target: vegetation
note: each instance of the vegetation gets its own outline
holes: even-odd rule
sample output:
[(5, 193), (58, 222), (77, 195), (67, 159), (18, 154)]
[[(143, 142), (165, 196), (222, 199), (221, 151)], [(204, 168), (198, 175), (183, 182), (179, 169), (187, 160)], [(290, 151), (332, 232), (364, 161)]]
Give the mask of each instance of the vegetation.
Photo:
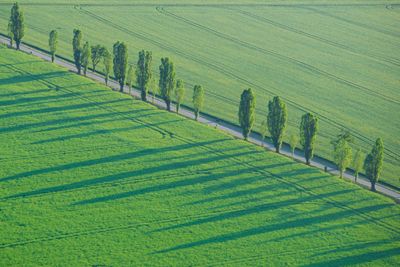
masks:
[(105, 84), (108, 85), (108, 82), (111, 71), (112, 65), (112, 57), (110, 52), (105, 48), (104, 50), (103, 57), (104, 72)]
[(353, 164), (354, 174), (355, 182), (357, 183), (358, 176), (361, 171), (362, 171), (364, 159), (364, 155), (362, 151), (359, 149), (358, 149), (355, 154), (353, 160)]
[(143, 101), (147, 101), (147, 94), (151, 80), (152, 80), (152, 53), (148, 51), (143, 50), (139, 52), (138, 60), (136, 70), (136, 82), (138, 87), (141, 92), (141, 98)]
[(262, 120), (260, 131), (261, 138), (262, 142), (262, 146), (264, 146), (264, 142), (267, 134), (268, 132), (268, 124), (266, 120), (264, 120), (263, 122)]
[(0, 94), (2, 106), (0, 110), (0, 145), (1, 149), (0, 172), (0, 222), (0, 266), (85, 266), (104, 265), (108, 266), (141, 265), (160, 266), (257, 265), (290, 265), (339, 266), (360, 265), (389, 266), (400, 262), (399, 252), (400, 206), (389, 199), (322, 172), (229, 136), (217, 130), (156, 108), (146, 103), (112, 91), (90, 80), (23, 53), (0, 47)]
[(295, 150), (299, 142), (299, 138), (297, 134), (292, 133), (289, 138), (289, 143), (291, 151), (292, 157), (294, 157)]
[(300, 127), (300, 143), (304, 152), (304, 155), (306, 160), (306, 164), (310, 166), (310, 160), (313, 158), (315, 141), (316, 140), (316, 136), (318, 129), (318, 121), (317, 117), (310, 113), (307, 113), (302, 116)]
[(343, 173), (345, 172), (346, 168), (350, 166), (352, 161), (352, 150), (348, 142), (345, 137), (341, 137), (335, 142), (334, 149), (334, 161), (338, 168), (340, 173), (340, 178), (343, 178)]
[[(253, 130), (258, 132), (267, 111), (266, 101), (277, 95), (286, 103), (289, 116), (286, 132), (297, 132), (303, 113), (309, 112), (319, 117), (320, 128), (316, 142), (316, 155), (333, 160), (331, 141), (342, 128), (349, 130), (355, 138), (355, 147), (368, 152), (378, 136), (385, 140), (384, 167), (380, 180), (400, 187), (400, 144), (397, 115), (400, 111), (399, 71), (400, 53), (398, 46), (400, 29), (397, 25), (400, 10), (394, 5), (363, 5), (367, 1), (351, 0), (318, 1), (319, 5), (307, 5), (306, 9), (299, 8), (298, 1), (286, 1), (284, 6), (267, 4), (263, 0), (256, 6), (252, 0), (222, 1), (228, 8), (215, 8), (214, 1), (191, 0), (192, 6), (181, 0), (169, 1), (178, 4), (156, 8), (160, 1), (145, 1), (148, 5), (140, 5), (124, 0), (110, 0), (108, 5), (91, 0), (80, 1), (72, 0), (39, 1), (27, 0), (21, 6), (25, 12), (27, 32), (23, 41), (41, 48), (48, 48), (48, 31), (56, 28), (59, 34), (59, 45), (57, 55), (73, 60), (71, 49), (71, 32), (78, 26), (91, 44), (101, 44), (111, 49), (115, 40), (124, 40), (129, 47), (129, 64), (136, 65), (138, 51), (144, 48), (153, 52), (153, 63), (166, 56), (170, 57), (179, 68), (179, 78), (184, 80), (187, 88), (199, 83), (206, 89), (204, 112), (233, 123), (237, 124), (238, 98), (244, 88), (252, 87), (260, 104), (256, 108), (257, 118)], [(13, 1), (3, 0), (0, 10), (0, 31), (5, 35)], [(187, 93), (182, 104), (191, 105), (192, 94)], [(153, 64), (153, 71), (158, 85), (158, 64)], [(99, 63), (98, 69), (102, 71), (104, 67)], [(288, 134), (283, 141), (289, 142)], [(76, 9), (71, 5), (80, 5)]]
[(277, 153), (279, 153), (287, 123), (287, 113), (286, 104), (276, 95), (268, 104), (268, 115), (267, 117), (268, 129), (270, 133), (272, 141)]
[(81, 74), (81, 70), (82, 64), (81, 66), (82, 60), (81, 56), (82, 54), (82, 48), (81, 44), (83, 36), (82, 32), (78, 29), (74, 29), (73, 34), (73, 44), (72, 42), (73, 50), (74, 62), (77, 69), (77, 73), (80, 74)]
[(81, 58), (81, 65), (83, 68), (83, 72), (85, 77), (86, 76), (88, 67), (89, 66), (89, 62), (91, 58), (91, 48), (89, 44), (89, 42), (85, 42), (85, 43), (82, 49)]
[(114, 54), (113, 63), (114, 77), (118, 82), (120, 86), (120, 92), (123, 92), (123, 87), (124, 89), (126, 75), (127, 71), (128, 53), (126, 44), (118, 41), (114, 44), (113, 49), (113, 56)]
[(370, 179), (371, 185), (371, 191), (376, 191), (376, 190), (375, 186), (379, 178), (382, 171), (383, 163), (383, 149), (384, 151), (383, 140), (380, 138), (378, 138), (371, 151), (366, 157), (364, 163), (364, 168), (366, 176)]
[(196, 122), (197, 121), (199, 116), (200, 111), (203, 107), (204, 103), (204, 91), (203, 87), (199, 85), (195, 85), (193, 91), (193, 97), (192, 99), (195, 117)]
[[(24, 13), (21, 9), (18, 3), (14, 3), (14, 4), (11, 9), (11, 13), (9, 21), (8, 26), (9, 37), (15, 41), (17, 50), (21, 49), (20, 48), (20, 44), (25, 33)], [(12, 46), (12, 41), (10, 41), (10, 46)]]
[(96, 70), (97, 65), (101, 62), (101, 60), (104, 56), (106, 48), (104, 46), (100, 45), (96, 45), (91, 47), (91, 58), (93, 71), (95, 72)]
[(256, 102), (255, 97), (251, 88), (244, 90), (241, 96), (238, 115), (239, 117), (239, 123), (242, 129), (242, 133), (245, 140), (247, 140), (248, 137), (254, 124), (255, 118), (255, 108)]
[(52, 30), (49, 35), (49, 48), (51, 55), (51, 61), (54, 62), (57, 50), (58, 40), (58, 34), (56, 30)]
[(175, 71), (173, 62), (167, 57), (168, 58), (161, 58), (161, 64), (159, 68), (160, 73), (159, 86), (162, 99), (165, 101), (166, 105), (168, 111), (170, 111), (171, 97), (172, 92), (174, 91), (175, 85)]
[(127, 76), (127, 80), (126, 82), (129, 89), (129, 94), (132, 94), (132, 85), (135, 75), (135, 71), (133, 65), (130, 65), (128, 71)]
[(178, 79), (176, 83), (175, 94), (176, 108), (176, 112), (179, 113), (180, 106), (184, 99), (185, 93), (185, 89), (183, 80), (179, 79)]

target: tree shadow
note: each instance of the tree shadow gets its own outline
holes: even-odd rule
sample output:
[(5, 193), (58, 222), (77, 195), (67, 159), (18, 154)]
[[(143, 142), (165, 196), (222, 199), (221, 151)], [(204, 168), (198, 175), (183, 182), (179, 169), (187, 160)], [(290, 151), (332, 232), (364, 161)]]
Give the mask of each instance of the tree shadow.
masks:
[(106, 129), (100, 129), (92, 131), (84, 132), (81, 133), (64, 136), (60, 136), (53, 138), (37, 141), (30, 143), (34, 145), (43, 144), (54, 142), (65, 141), (66, 141), (74, 139), (80, 139), (89, 137), (93, 137), (98, 135), (111, 134), (121, 132), (126, 132), (140, 129), (147, 128), (152, 129), (153, 126), (157, 126), (174, 123), (180, 121), (180, 119), (177, 120), (163, 121), (162, 122), (141, 124), (133, 126), (120, 128)]
[(6, 85), (20, 83), (29, 82), (37, 80), (45, 80), (58, 77), (72, 75), (72, 73), (70, 73), (63, 71), (54, 71), (56, 72), (51, 72), (38, 74), (20, 75), (18, 75), (11, 77), (0, 79), (0, 85)]
[(46, 113), (59, 112), (66, 111), (75, 110), (94, 107), (101, 105), (113, 104), (118, 103), (126, 102), (130, 102), (130, 100), (128, 99), (115, 99), (106, 101), (100, 102), (98, 102), (94, 103), (90, 102), (79, 104), (70, 105), (53, 107), (48, 107), (40, 109), (32, 110), (27, 110), (10, 113), (0, 114), (0, 119), (12, 118), (15, 117), (29, 115), (37, 115)]
[(293, 162), (283, 162), (281, 163), (271, 164), (267, 164), (262, 167), (258, 167), (254, 169), (255, 174), (258, 176), (254, 176), (247, 179), (248, 180), (244, 179), (243, 178), (242, 183), (238, 183), (238, 182), (234, 180), (224, 183), (203, 188), (206, 193), (209, 193), (217, 191), (226, 190), (234, 188), (243, 184), (249, 184), (249, 183), (258, 181), (262, 178), (269, 177), (273, 177), (273, 174), (269, 173), (260, 173), (260, 171), (264, 171), (267, 170), (281, 167), (296, 164)]
[[(380, 260), (391, 257), (400, 255), (400, 247), (395, 247), (397, 248), (393, 248), (379, 251), (371, 251), (361, 254), (353, 255), (321, 262), (305, 265), (303, 265), (309, 267), (320, 266), (338, 266), (357, 265), (365, 263), (370, 263), (370, 265), (373, 261)], [(332, 251), (332, 253), (334, 252), (336, 251)]]
[(258, 205), (248, 208), (216, 215), (205, 218), (203, 218), (186, 223), (176, 225), (162, 228), (154, 232), (171, 230), (184, 227), (188, 227), (202, 224), (207, 223), (215, 222), (223, 220), (230, 219), (262, 212), (274, 210), (283, 207), (287, 207), (292, 205), (296, 205), (307, 202), (319, 200), (325, 198), (339, 195), (346, 194), (354, 190), (349, 189), (333, 192), (317, 195), (312, 195), (304, 197), (293, 198), (283, 201), (270, 202)]
[[(121, 115), (121, 113), (122, 112), (105, 112), (107, 113), (84, 115), (86, 116), (72, 117), (64, 118), (38, 122), (23, 124), (13, 125), (9, 127), (5, 128), (0, 128), (0, 133), (4, 133), (18, 131), (26, 130), (27, 129), (32, 130), (32, 132), (38, 132), (54, 130), (58, 130), (66, 128), (74, 127), (78, 127), (82, 126), (79, 123), (82, 123), (83, 127), (85, 121), (96, 123), (96, 119), (109, 118), (115, 118), (116, 115)], [(148, 111), (151, 109), (140, 109), (135, 111), (135, 115), (138, 111), (139, 113)], [(33, 130), (33, 129), (42, 127), (49, 127), (42, 130)], [(122, 114), (126, 115), (130, 115), (132, 112), (124, 112)], [(72, 121), (77, 123), (69, 124)], [(52, 126), (54, 125), (60, 125), (58, 126)]]
[[(390, 204), (381, 204), (379, 205), (369, 206), (351, 210), (342, 210), (338, 212), (332, 213), (316, 216), (310, 216), (306, 218), (302, 218), (279, 223), (273, 224), (269, 224), (240, 231), (226, 234), (223, 234), (205, 239), (178, 245), (165, 249), (154, 252), (153, 254), (164, 253), (206, 245), (211, 244), (222, 243), (262, 234), (271, 233), (276, 231), (280, 231), (295, 228), (308, 226), (325, 222), (334, 221), (345, 217), (354, 216), (356, 212), (361, 213), (366, 213), (379, 210), (393, 206)], [(217, 216), (223, 216), (222, 214)]]
[[(131, 191), (85, 200), (73, 203), (73, 205), (83, 205), (92, 204), (131, 197), (139, 195), (167, 190), (187, 186), (198, 184), (201, 184), (238, 174), (238, 171), (232, 171), (223, 173), (199, 176), (191, 179), (186, 179), (158, 185), (143, 188)], [(134, 171), (121, 174), (123, 178), (132, 178), (139, 175), (152, 174), (172, 170), (178, 170), (195, 164), (198, 166), (212, 162), (228, 159), (234, 156), (243, 156), (255, 152), (242, 152), (232, 155), (228, 155), (209, 157), (187, 161), (182, 161), (177, 163), (173, 163), (137, 171)], [(102, 181), (107, 180), (112, 177), (104, 177), (100, 178)], [(250, 170), (242, 170), (244, 173)]]
[[(153, 154), (165, 153), (171, 151), (176, 151), (194, 148), (195, 147), (213, 144), (227, 140), (225, 139), (216, 139), (216, 140), (194, 143), (189, 143), (176, 146), (172, 146), (161, 148), (153, 148), (121, 154), (95, 159), (71, 163), (25, 172), (10, 176), (0, 179), (1, 182), (4, 182), (17, 179), (30, 177), (30, 176), (46, 174), (53, 172), (71, 170), (77, 168), (92, 166), (104, 163), (116, 162), (134, 158), (136, 159), (150, 154), (155, 155)], [(60, 191), (64, 188), (75, 188), (85, 184), (98, 183), (103, 179), (105, 180), (109, 180), (109, 176), (101, 178), (96, 178), (91, 180), (78, 182), (68, 185), (64, 185), (28, 192), (18, 194), (8, 197), (10, 198), (22, 196), (30, 196), (40, 194), (44, 192)], [(138, 170), (138, 171), (127, 172), (126, 174), (133, 173), (139, 173), (142, 171)], [(118, 174), (114, 177), (125, 177), (124, 174)]]

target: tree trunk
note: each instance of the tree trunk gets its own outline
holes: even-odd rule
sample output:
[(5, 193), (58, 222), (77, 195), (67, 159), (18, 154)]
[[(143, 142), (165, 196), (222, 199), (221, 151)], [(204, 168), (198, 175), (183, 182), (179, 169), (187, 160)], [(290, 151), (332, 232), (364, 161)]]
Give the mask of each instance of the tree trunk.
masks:
[(280, 150), (279, 146), (276, 146), (275, 149), (276, 153), (280, 153)]
[(310, 165), (310, 159), (308, 158), (306, 158), (306, 165)]
[(176, 105), (176, 113), (179, 113), (180, 104), (178, 102)]
[(51, 59), (52, 63), (54, 63), (55, 58), (55, 54), (53, 53), (52, 52)]
[(199, 112), (200, 111), (195, 111), (195, 120), (197, 121), (198, 120)]
[(170, 100), (166, 100), (165, 103), (166, 101), (167, 110), (170, 111)]
[(20, 41), (16, 41), (16, 49), (19, 50), (20, 50)]
[(147, 95), (145, 90), (141, 90), (141, 97), (142, 101), (148, 102), (147, 101)]
[(357, 183), (358, 176), (358, 172), (356, 172), (355, 175), (355, 183)]
[(374, 181), (372, 181), (371, 184), (371, 191), (376, 192), (376, 187), (375, 186), (376, 182)]
[(343, 178), (343, 171), (344, 170), (340, 169), (340, 178)]
[(108, 85), (108, 77), (106, 75), (105, 80), (105, 84)]

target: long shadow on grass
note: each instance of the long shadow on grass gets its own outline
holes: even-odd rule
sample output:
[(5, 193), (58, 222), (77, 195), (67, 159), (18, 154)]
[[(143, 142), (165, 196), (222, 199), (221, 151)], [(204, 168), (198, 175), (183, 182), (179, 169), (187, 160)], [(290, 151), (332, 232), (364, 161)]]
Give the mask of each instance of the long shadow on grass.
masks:
[[(63, 171), (96, 165), (104, 163), (116, 162), (134, 158), (136, 159), (148, 155), (153, 155), (161, 153), (165, 153), (171, 151), (178, 151), (206, 145), (214, 144), (220, 142), (226, 141), (228, 139), (218, 139), (209, 141), (194, 143), (189, 143), (180, 145), (161, 148), (153, 148), (122, 154), (95, 159), (71, 163), (52, 167), (35, 170), (21, 173), (0, 179), (3, 182), (22, 178), (26, 178), (31, 176), (45, 174), (58, 171)], [(130, 175), (134, 176), (142, 171), (145, 173), (147, 169), (141, 170), (135, 171), (103, 177), (74, 183), (67, 185), (58, 186), (19, 194), (11, 196), (8, 198), (23, 196), (30, 196), (47, 192), (57, 191), (61, 191), (65, 188), (66, 190), (76, 188), (81, 186), (99, 183), (103, 180), (108, 181), (112, 180), (114, 176), (116, 180), (129, 177)], [(158, 168), (149, 168), (146, 172), (156, 171)], [(163, 166), (170, 166), (167, 164)]]
[(67, 111), (82, 109), (96, 107), (100, 105), (105, 105), (119, 103), (127, 102), (131, 102), (131, 100), (127, 99), (115, 99), (111, 100), (100, 102), (93, 103), (91, 102), (79, 104), (70, 105), (53, 107), (48, 107), (40, 109), (32, 110), (21, 111), (10, 113), (2, 114), (0, 115), (0, 119), (11, 118), (19, 116), (32, 115), (37, 115), (47, 113), (49, 113)]
[[(370, 264), (374, 261), (392, 257), (400, 255), (400, 247), (393, 248), (379, 251), (371, 251), (361, 254), (354, 255), (350, 256), (346, 256), (344, 257), (320, 262), (307, 265), (303, 265), (308, 267), (321, 266), (338, 266), (357, 265), (365, 263), (369, 263)], [(336, 251), (332, 251), (333, 254)]]
[[(74, 97), (75, 93), (63, 93), (65, 94), (51, 95), (41, 96), (35, 97), (31, 97), (14, 99), (10, 100), (0, 101), (0, 106), (10, 106), (23, 104), (32, 105), (37, 105), (38, 103), (36, 102), (45, 101), (49, 101), (66, 100), (64, 99)], [(42, 104), (44, 103), (39, 103)]]
[(0, 64), (0, 67), (6, 67), (20, 65), (32, 63), (42, 63), (42, 61), (40, 60), (29, 60), (31, 61), (17, 62), (2, 64)]
[[(109, 112), (98, 114), (92, 114), (84, 116), (64, 118), (38, 122), (14, 125), (6, 128), (0, 128), (0, 133), (5, 133), (26, 130), (33, 130), (34, 128), (49, 127), (42, 131), (53, 130), (57, 130), (69, 128), (72, 126), (67, 123), (73, 122), (77, 122), (92, 121), (95, 123), (97, 119), (106, 118), (115, 118), (119, 115), (129, 115), (135, 116), (140, 113), (140, 117), (147, 116), (147, 114), (144, 115), (141, 113), (149, 111), (153, 109), (135, 109), (134, 113), (130, 111), (124, 112)], [(73, 127), (78, 127), (82, 126), (78, 123), (75, 123)], [(58, 125), (52, 128), (50, 128), (54, 125)]]
[[(185, 179), (164, 184), (157, 185), (126, 192), (80, 201), (73, 204), (74, 205), (83, 205), (92, 204), (131, 197), (166, 190), (180, 188), (178, 187), (190, 186), (196, 184), (201, 184), (240, 174), (241, 173), (247, 173), (255, 170), (255, 168), (239, 170), (209, 175), (205, 175), (189, 179)], [(220, 161), (234, 157), (244, 156), (253, 153), (262, 153), (260, 152), (240, 152), (242, 153), (231, 154), (220, 156), (208, 157), (201, 159), (192, 160), (169, 164), (163, 166), (147, 169), (140, 171), (129, 172), (123, 175), (123, 178), (152, 173), (156, 173), (171, 170), (177, 170), (195, 165), (198, 166), (212, 162)]]
[[(100, 119), (86, 121), (86, 122), (73, 123), (67, 124), (65, 123), (59, 126), (49, 127), (35, 131), (33, 132), (40, 132), (40, 133), (58, 130), (63, 130), (67, 129), (84, 127), (91, 126), (98, 126), (105, 123), (112, 122), (117, 122), (126, 121), (126, 118), (125, 118), (121, 116), (116, 116), (112, 117), (112, 113), (111, 116), (106, 116), (110, 118), (99, 120)], [(145, 117), (153, 116), (155, 115), (159, 115), (159, 113), (157, 112), (148, 113), (150, 112), (144, 114), (140, 114), (140, 116), (134, 116), (136, 117), (140, 117), (142, 119)], [(157, 124), (158, 123), (152, 123), (154, 124), (149, 123), (148, 125), (153, 126), (161, 125), (161, 123)], [(69, 122), (74, 121), (80, 117), (76, 118), (70, 118)], [(126, 112), (122, 114), (129, 115), (133, 114), (131, 113), (133, 112)], [(117, 129), (116, 130), (111, 132), (118, 132), (121, 130)], [(135, 110), (135, 115), (137, 115), (138, 111), (139, 110)], [(129, 130), (138, 129), (133, 127)], [(141, 125), (137, 127), (142, 129)], [(171, 123), (176, 121), (169, 121)], [(135, 118), (133, 116), (130, 118)], [(41, 143), (41, 141), (38, 142)]]
[(33, 90), (29, 91), (17, 92), (4, 93), (0, 94), (0, 98), (5, 97), (12, 97), (28, 95), (40, 93), (43, 93), (51, 91), (52, 89), (47, 88), (45, 89)]
[(218, 235), (205, 239), (197, 241), (187, 243), (175, 246), (162, 250), (153, 253), (165, 253), (185, 249), (212, 244), (221, 243), (232, 241), (257, 235), (275, 232), (276, 231), (282, 231), (295, 228), (308, 226), (327, 222), (334, 221), (352, 216), (358, 213), (367, 213), (384, 209), (392, 206), (392, 204), (381, 204), (350, 210), (340, 210), (342, 211), (316, 216), (310, 216), (303, 218), (273, 224), (269, 224), (240, 231), (231, 233)]
[(111, 134), (121, 132), (127, 132), (140, 129), (146, 128), (150, 128), (154, 126), (158, 126), (162, 125), (175, 123), (181, 121), (181, 119), (175, 119), (177, 120), (161, 121), (163, 122), (153, 123), (141, 124), (127, 127), (119, 128), (106, 129), (102, 129), (74, 134), (66, 136), (60, 136), (53, 138), (37, 141), (30, 143), (34, 145), (39, 144), (44, 144), (53, 142), (66, 141), (74, 139), (91, 138), (98, 135)]
[(74, 74), (64, 71), (58, 71), (54, 72), (51, 72), (39, 74), (21, 75), (17, 75), (12, 77), (1, 79), (0, 80), (0, 85), (4, 85), (20, 83), (29, 82), (37, 80), (43, 80), (64, 76), (72, 75)]
[[(189, 227), (202, 224), (216, 222), (228, 219), (232, 219), (243, 216), (270, 211), (283, 207), (287, 207), (292, 205), (296, 205), (307, 202), (319, 200), (325, 198), (339, 195), (346, 194), (353, 191), (352, 189), (348, 189), (317, 195), (309, 195), (309, 196), (293, 198), (283, 201), (270, 202), (259, 205), (254, 206), (250, 208), (228, 212), (205, 218), (198, 219), (193, 221), (172, 226), (166, 227), (156, 230), (157, 232), (171, 230), (185, 227)], [(270, 199), (275, 197), (274, 196), (270, 196)]]

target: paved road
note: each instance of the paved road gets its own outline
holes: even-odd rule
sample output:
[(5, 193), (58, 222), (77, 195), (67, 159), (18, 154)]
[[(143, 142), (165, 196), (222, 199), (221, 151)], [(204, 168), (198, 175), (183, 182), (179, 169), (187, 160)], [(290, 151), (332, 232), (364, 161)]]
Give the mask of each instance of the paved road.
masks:
[[(236, 125), (220, 121), (216, 118), (204, 115), (200, 115), (198, 120), (202, 123), (207, 124), (224, 131), (238, 138), (242, 138), (241, 129)], [(334, 164), (327, 160), (319, 157), (315, 157), (311, 162), (311, 166), (324, 170), (327, 167), (328, 172), (335, 175), (339, 174)], [(394, 199), (396, 202), (400, 203), (400, 193), (380, 184), (376, 184), (376, 190), (381, 193)], [(49, 55), (22, 43), (20, 49), (25, 52), (36, 56), (48, 61), (51, 60)], [(248, 141), (254, 144), (262, 146), (269, 150), (274, 151), (275, 150), (272, 144), (266, 141), (262, 141), (260, 135), (252, 133)], [(56, 58), (55, 63), (72, 71), (77, 71), (73, 63)], [(362, 175), (360, 175), (356, 182), (361, 186), (368, 188), (370, 187), (370, 183), (366, 177)], [(102, 83), (104, 82), (104, 77), (88, 70), (87, 77)], [(180, 114), (188, 118), (194, 119), (194, 113), (191, 111), (182, 107), (180, 109)], [(156, 98), (154, 100), (150, 97), (150, 102), (159, 107), (164, 108), (166, 107), (163, 100)], [(281, 154), (288, 157), (292, 157), (289, 146), (283, 146), (281, 150)], [(298, 161), (305, 162), (302, 152), (297, 149), (293, 157)], [(111, 79), (108, 86), (115, 90), (119, 90), (119, 86), (117, 82)], [(346, 172), (343, 177), (354, 182), (354, 177), (350, 172)], [(140, 98), (140, 92), (136, 89), (132, 90), (132, 95), (137, 98)], [(0, 43), (8, 44), (9, 42), (7, 38), (0, 36)], [(129, 94), (129, 89), (125, 87), (124, 92)], [(175, 106), (171, 103), (171, 110), (175, 110)]]

